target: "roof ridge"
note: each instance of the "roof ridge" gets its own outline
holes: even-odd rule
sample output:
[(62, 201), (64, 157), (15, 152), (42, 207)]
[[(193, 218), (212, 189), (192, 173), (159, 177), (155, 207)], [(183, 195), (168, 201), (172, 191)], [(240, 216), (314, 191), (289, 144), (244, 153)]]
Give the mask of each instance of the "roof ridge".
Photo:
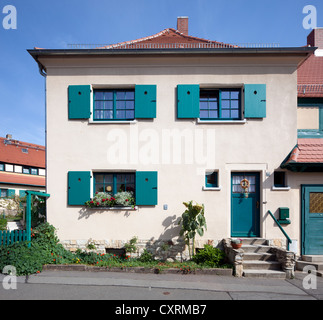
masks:
[(230, 44), (213, 40), (210, 40), (184, 34), (173, 28), (167, 28), (155, 34), (148, 36), (128, 41), (121, 42), (101, 47), (96, 48), (98, 49), (102, 48), (100, 49), (116, 48), (127, 45), (131, 45), (139, 43), (145, 41), (158, 38), (159, 37), (163, 35), (167, 32), (169, 33), (170, 31), (186, 39), (189, 39), (206, 43), (217, 44), (223, 45), (227, 47), (237, 47), (237, 46)]

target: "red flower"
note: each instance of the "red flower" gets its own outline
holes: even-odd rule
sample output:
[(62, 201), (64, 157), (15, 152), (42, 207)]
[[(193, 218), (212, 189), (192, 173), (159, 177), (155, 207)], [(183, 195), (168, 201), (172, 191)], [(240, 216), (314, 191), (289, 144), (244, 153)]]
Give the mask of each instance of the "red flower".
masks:
[(127, 198), (125, 201), (129, 201)]
[(107, 199), (102, 199), (102, 203), (103, 202)]
[(91, 201), (89, 202), (92, 204), (95, 202)]
[(98, 205), (101, 203), (97, 202), (97, 206)]

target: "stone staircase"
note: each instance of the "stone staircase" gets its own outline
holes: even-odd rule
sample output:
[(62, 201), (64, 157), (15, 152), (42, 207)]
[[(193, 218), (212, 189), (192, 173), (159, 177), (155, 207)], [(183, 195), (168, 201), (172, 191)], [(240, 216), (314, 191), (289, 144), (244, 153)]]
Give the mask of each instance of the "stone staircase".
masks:
[(282, 270), (281, 263), (276, 260), (276, 255), (273, 251), (271, 246), (267, 245), (267, 240), (260, 238), (242, 238), (243, 242), (241, 249), (244, 251), (242, 264), (243, 266), (243, 277), (255, 277), (278, 278), (286, 278), (286, 273)]
[[(302, 255), (301, 260), (296, 261), (296, 269), (300, 271), (304, 271), (304, 267), (308, 267), (308, 271), (314, 272), (317, 276), (323, 277), (323, 255)], [(313, 268), (309, 268), (309, 266), (311, 267)]]

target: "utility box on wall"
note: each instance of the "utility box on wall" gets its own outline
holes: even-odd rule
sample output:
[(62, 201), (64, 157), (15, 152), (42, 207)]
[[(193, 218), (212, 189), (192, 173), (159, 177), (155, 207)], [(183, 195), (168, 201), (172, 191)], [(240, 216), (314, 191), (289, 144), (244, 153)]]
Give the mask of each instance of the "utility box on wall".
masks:
[(285, 207), (280, 207), (279, 210), (279, 223), (282, 224), (289, 224), (291, 223), (289, 219), (289, 208)]

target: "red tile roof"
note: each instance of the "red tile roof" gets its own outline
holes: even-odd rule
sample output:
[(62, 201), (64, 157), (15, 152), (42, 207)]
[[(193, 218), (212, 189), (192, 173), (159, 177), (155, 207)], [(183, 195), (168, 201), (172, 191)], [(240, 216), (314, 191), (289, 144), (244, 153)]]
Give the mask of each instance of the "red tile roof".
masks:
[[(41, 168), (45, 168), (45, 147), (40, 145), (33, 144), (12, 139), (0, 138), (0, 162), (36, 167)], [(27, 149), (29, 153), (24, 153), (21, 149)]]
[(40, 176), (24, 174), (14, 173), (4, 172), (0, 172), (0, 183), (4, 183), (20, 185), (35, 186), (45, 187), (45, 178), (44, 176)]
[(300, 138), (302, 139), (298, 139), (298, 143), (296, 147), (293, 149), (289, 158), (286, 162), (285, 165), (293, 163), (314, 163), (318, 164), (319, 163), (323, 163), (323, 139), (317, 138), (309, 139), (311, 138)]
[(323, 97), (323, 57), (312, 54), (309, 58), (302, 63), (298, 68), (297, 80), (298, 88), (298, 97)]
[(161, 48), (161, 47), (161, 43), (165, 45), (162, 48), (193, 48), (198, 47), (196, 48), (203, 47), (219, 48), (224, 47), (235, 47), (235, 46), (216, 41), (213, 41), (201, 38), (190, 36), (179, 32), (179, 31), (172, 28), (168, 28), (156, 34), (142, 38), (130, 41), (123, 42), (115, 44), (102, 47), (100, 48), (104, 49), (128, 49), (135, 48), (133, 49), (146, 48)]

